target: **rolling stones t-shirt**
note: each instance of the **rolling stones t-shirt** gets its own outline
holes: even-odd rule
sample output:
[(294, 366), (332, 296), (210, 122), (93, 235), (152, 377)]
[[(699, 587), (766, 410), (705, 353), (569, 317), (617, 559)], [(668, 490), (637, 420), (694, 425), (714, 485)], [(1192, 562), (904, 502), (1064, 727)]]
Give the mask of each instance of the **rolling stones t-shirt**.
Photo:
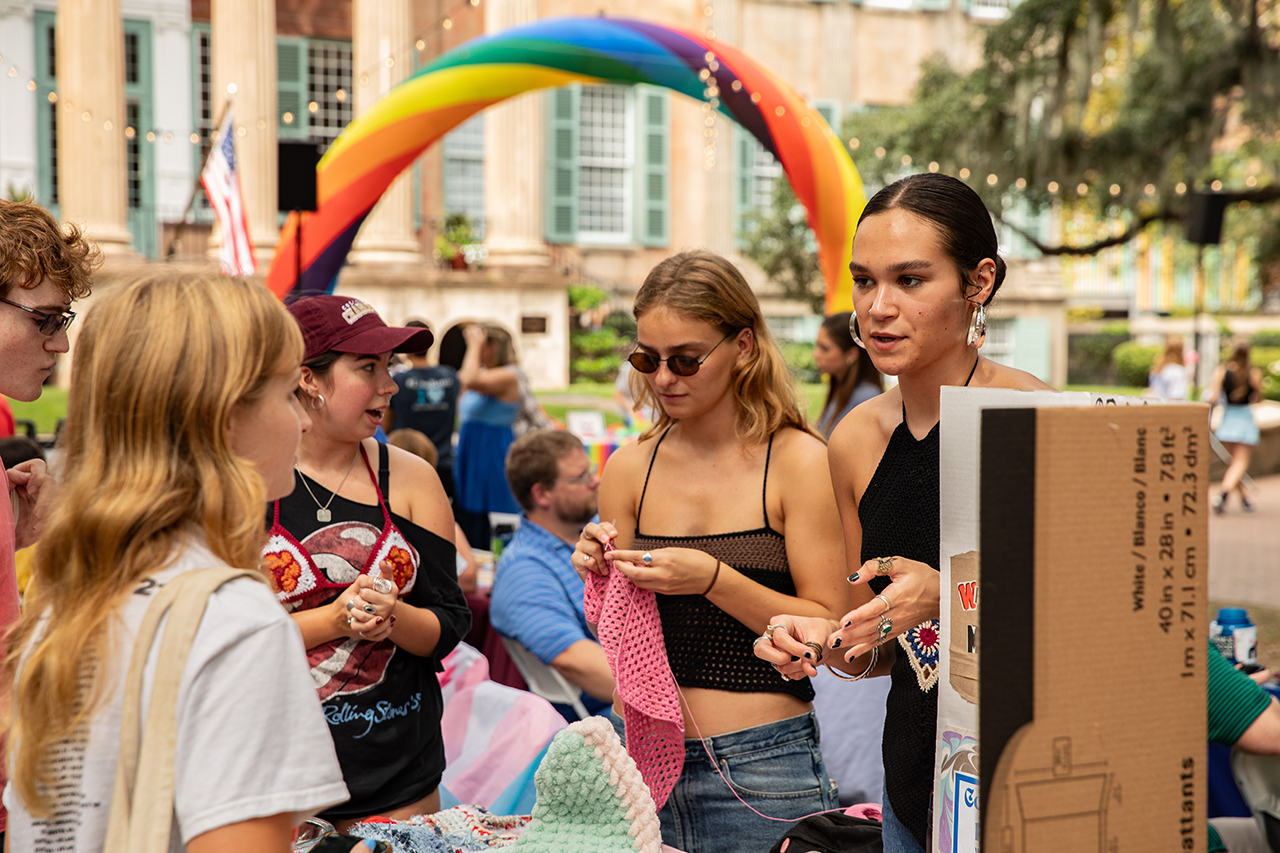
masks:
[[(377, 556), (392, 562), (392, 576), (406, 604), (434, 611), (441, 624), (441, 636), (434, 655), (425, 659), (401, 649), (388, 639), (377, 642), (341, 637), (306, 650), (312, 677), (352, 799), (322, 815), (334, 819), (360, 817), (398, 808), (423, 798), (438, 786), (446, 763), (441, 734), (442, 695), (437, 678), (438, 662), (454, 648), (470, 628), (470, 613), (456, 579), (454, 546), (446, 540), (377, 505), (358, 504), (336, 495), (329, 507), (332, 519), (322, 523), (316, 519), (316, 504), (300, 481), (291, 495), (279, 501), (279, 524), (295, 543), (273, 534), (263, 555), (284, 606), (292, 612), (330, 604), (362, 573), (379, 575)], [(386, 449), (380, 445), (379, 488), (386, 495)], [(268, 523), (275, 521), (275, 507), (268, 507)]]

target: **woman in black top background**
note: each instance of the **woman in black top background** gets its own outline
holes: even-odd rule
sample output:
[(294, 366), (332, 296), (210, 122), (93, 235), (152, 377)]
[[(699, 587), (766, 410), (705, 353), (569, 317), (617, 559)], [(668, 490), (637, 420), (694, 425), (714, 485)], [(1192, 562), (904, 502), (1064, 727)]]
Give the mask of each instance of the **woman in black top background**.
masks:
[[(852, 263), (855, 334), (880, 372), (898, 377), (898, 386), (854, 409), (832, 433), (829, 449), (830, 469), (841, 516), (853, 601), (861, 605), (837, 621), (776, 615), (771, 621), (788, 627), (757, 647), (755, 654), (776, 664), (786, 676), (815, 675), (813, 664), (799, 655), (809, 640), (827, 644), (828, 662), (854, 675), (892, 675), (884, 728), (884, 849), (889, 853), (923, 850), (927, 846), (937, 707), (937, 621), (940, 612), (938, 423), (942, 385), (1048, 390), (1036, 377), (980, 357), (979, 351), (985, 331), (985, 310), (1006, 276), (991, 218), (977, 194), (959, 180), (940, 174), (921, 174), (902, 179), (877, 193), (863, 211), (853, 243)], [(880, 558), (887, 558), (888, 576), (877, 576)]]
[[(669, 663), (684, 696), (685, 758), (681, 778), (659, 814), (665, 843), (691, 853), (768, 848), (789, 826), (757, 816), (735, 798), (735, 793), (765, 815), (794, 819), (838, 804), (817, 744), (808, 679), (786, 679), (750, 653), (751, 640), (762, 634), (772, 613), (797, 611), (826, 621), (848, 609), (841, 540), (823, 441), (810, 430), (797, 403), (792, 377), (765, 325), (755, 296), (733, 264), (709, 252), (686, 252), (663, 261), (650, 272), (635, 301), (638, 349), (631, 357), (636, 401), (659, 412), (656, 423), (637, 442), (622, 447), (609, 457), (600, 489), (600, 525), (587, 525), (572, 557), (577, 570), (605, 572), (602, 544), (612, 540), (614, 565), (639, 586), (656, 592)], [(698, 735), (706, 736), (719, 764), (709, 763)], [(717, 774), (721, 768), (735, 787), (731, 790)]]

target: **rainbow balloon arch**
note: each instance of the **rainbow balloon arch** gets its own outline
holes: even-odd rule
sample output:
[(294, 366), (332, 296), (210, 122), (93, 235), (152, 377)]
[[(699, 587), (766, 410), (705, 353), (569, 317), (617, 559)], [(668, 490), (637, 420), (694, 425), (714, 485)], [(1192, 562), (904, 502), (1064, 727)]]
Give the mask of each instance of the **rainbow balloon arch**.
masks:
[(301, 242), (297, 241), (298, 214), (291, 214), (281, 234), (266, 283), (284, 301), (331, 291), (361, 224), (387, 188), (424, 150), (474, 114), (517, 94), (572, 84), (646, 84), (666, 88), (706, 103), (737, 122), (780, 162), (816, 236), (828, 312), (851, 309), (849, 264), (854, 228), (866, 200), (860, 177), (844, 146), (822, 116), (774, 74), (731, 45), (664, 25), (627, 19), (572, 17), (546, 19), (476, 38), (443, 55), (394, 88), (369, 111), (351, 123), (330, 146), (317, 167), (318, 211), (306, 215)]

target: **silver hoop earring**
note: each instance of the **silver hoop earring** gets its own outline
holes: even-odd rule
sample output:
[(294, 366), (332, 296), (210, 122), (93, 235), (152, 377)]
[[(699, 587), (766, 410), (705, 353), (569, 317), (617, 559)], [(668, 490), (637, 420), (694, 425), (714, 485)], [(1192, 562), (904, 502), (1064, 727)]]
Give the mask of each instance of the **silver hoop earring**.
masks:
[(856, 314), (851, 314), (850, 327), (850, 331), (855, 344), (859, 347), (864, 350), (867, 348), (861, 338), (860, 331)]
[(978, 304), (971, 318), (967, 336), (967, 345), (976, 349), (980, 349), (984, 343), (987, 327), (985, 305)]
[[(325, 407), (326, 402), (322, 394), (317, 393), (310, 398), (309, 405), (313, 411), (320, 411)], [(315, 405), (318, 399), (320, 405)]]

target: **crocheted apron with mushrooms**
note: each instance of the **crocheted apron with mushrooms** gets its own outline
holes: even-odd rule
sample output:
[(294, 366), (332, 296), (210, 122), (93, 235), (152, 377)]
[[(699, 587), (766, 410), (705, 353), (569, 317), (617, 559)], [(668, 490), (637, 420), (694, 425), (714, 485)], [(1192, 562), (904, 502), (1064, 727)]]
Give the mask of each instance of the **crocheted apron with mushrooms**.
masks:
[[(381, 530), (366, 521), (334, 521), (299, 539), (282, 526), (280, 519), (280, 501), (275, 501), (273, 523), (262, 555), (278, 600), (289, 612), (323, 606), (362, 575), (377, 578), (387, 576), (382, 567), (384, 560), (393, 564), (388, 578), (396, 584), (401, 601), (409, 596), (416, 584), (420, 556), (394, 523), (363, 446), (360, 451), (376, 491), (383, 521)], [(381, 682), (396, 646), (389, 640), (374, 643), (355, 638), (341, 637), (308, 649), (308, 660), (321, 702), (349, 693), (358, 693)]]

